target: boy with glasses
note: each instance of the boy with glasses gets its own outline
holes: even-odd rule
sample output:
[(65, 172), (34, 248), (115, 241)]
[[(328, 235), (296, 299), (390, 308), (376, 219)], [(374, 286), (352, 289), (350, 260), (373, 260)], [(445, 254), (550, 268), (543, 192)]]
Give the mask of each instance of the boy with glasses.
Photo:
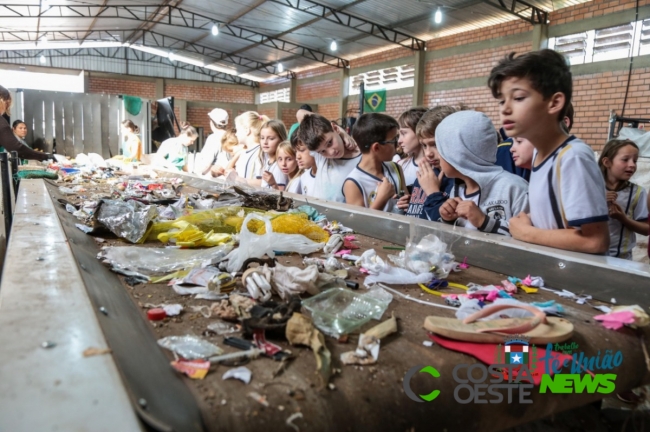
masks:
[(361, 160), (347, 177), (343, 185), (343, 193), (346, 203), (389, 212), (394, 210), (398, 198), (396, 193), (401, 194), (405, 193), (404, 176), (400, 167), (392, 161), (397, 146), (399, 125), (395, 119), (387, 115), (378, 113), (370, 113), (360, 116), (353, 128), (352, 135), (362, 153)]

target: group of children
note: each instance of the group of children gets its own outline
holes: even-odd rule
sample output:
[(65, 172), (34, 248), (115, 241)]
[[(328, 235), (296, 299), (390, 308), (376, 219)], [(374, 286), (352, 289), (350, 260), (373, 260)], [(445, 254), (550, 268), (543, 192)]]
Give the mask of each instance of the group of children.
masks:
[[(589, 145), (568, 133), (572, 125), (572, 76), (563, 56), (551, 50), (542, 50), (517, 56), (513, 53), (500, 61), (490, 74), (488, 85), (498, 104), (502, 129), (499, 133), (485, 114), (462, 107), (410, 108), (396, 119), (381, 113), (364, 114), (357, 119), (350, 136), (336, 124), (317, 114), (305, 111), (289, 140), (285, 124), (254, 112), (245, 112), (235, 119), (235, 131), (220, 133), (222, 160), (212, 149), (210, 165), (201, 165), (199, 175), (222, 176), (251, 185), (277, 189), (455, 225), (484, 232), (507, 235), (526, 242), (568, 250), (630, 259), (636, 233), (648, 235), (648, 194), (643, 188), (628, 181), (636, 170), (639, 149), (632, 141), (614, 140), (607, 143), (597, 162)], [(212, 122), (215, 134), (227, 124), (227, 117), (222, 126)], [(395, 158), (397, 147), (402, 148), (403, 158)], [(503, 144), (502, 134), (510, 141)]]

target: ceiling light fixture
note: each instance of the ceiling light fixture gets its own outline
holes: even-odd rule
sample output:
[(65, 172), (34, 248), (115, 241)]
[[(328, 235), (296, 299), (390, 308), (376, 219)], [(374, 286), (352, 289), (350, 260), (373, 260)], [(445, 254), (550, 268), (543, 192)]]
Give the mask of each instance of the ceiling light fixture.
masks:
[(330, 45), (330, 50), (332, 51), (336, 51), (338, 47), (336, 41), (332, 41)]
[(219, 33), (219, 28), (216, 23), (214, 23), (211, 29), (211, 32), (213, 36), (217, 36)]
[(176, 59), (174, 54), (173, 52), (169, 52), (168, 57), (169, 60), (173, 62)]
[(40, 63), (42, 64), (45, 64), (46, 62), (46, 57), (43, 55), (41, 55), (39, 61), (40, 59)]
[(435, 13), (434, 18), (434, 20), (436, 24), (440, 24), (442, 20), (442, 11), (440, 7), (439, 6)]
[(282, 73), (284, 71), (284, 67), (283, 67), (282, 63), (278, 63), (277, 68), (279, 73)]

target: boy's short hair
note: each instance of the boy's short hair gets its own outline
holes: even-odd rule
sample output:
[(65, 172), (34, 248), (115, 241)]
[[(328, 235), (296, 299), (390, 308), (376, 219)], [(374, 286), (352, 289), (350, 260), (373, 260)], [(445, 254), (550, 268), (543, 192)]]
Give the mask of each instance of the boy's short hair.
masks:
[(418, 139), (427, 139), (435, 137), (435, 131), (438, 125), (448, 116), (456, 112), (469, 109), (465, 105), (455, 106), (440, 105), (430, 109), (424, 113), (417, 124), (415, 131)]
[(397, 120), (400, 128), (409, 128), (415, 132), (418, 123), (422, 116), (427, 112), (428, 108), (424, 107), (414, 107), (402, 113)]
[(335, 131), (330, 121), (321, 115), (317, 114), (312, 114), (305, 117), (297, 130), (293, 135), (297, 136), (297, 139), (301, 141), (312, 151), (316, 151), (322, 142), (325, 134)]
[(568, 118), (569, 122), (568, 126), (565, 124), (564, 119), (561, 123), (567, 133), (569, 133), (571, 130), (573, 126), (574, 120), (574, 107), (572, 103), (573, 102), (569, 102), (568, 107), (565, 118)]
[(368, 153), (373, 144), (381, 141), (385, 141), (389, 132), (394, 129), (399, 129), (399, 124), (394, 118), (385, 114), (377, 113), (368, 113), (360, 116), (357, 120), (352, 130), (352, 137), (357, 144), (362, 153)]
[(545, 100), (549, 98), (554, 94), (560, 92), (564, 94), (566, 99), (565, 105), (558, 116), (561, 122), (567, 114), (569, 104), (572, 98), (572, 77), (568, 63), (565, 57), (561, 54), (549, 49), (538, 50), (515, 57), (515, 51), (507, 55), (493, 68), (488, 79), (488, 85), (494, 97), (498, 98), (501, 94), (501, 86), (504, 80), (511, 78), (525, 78), (529, 80), (533, 88), (541, 94)]
[(301, 143), (298, 137), (298, 135), (297, 133), (293, 133), (290, 138), (289, 140), (291, 145), (294, 150), (298, 148), (296, 147), (299, 147)]

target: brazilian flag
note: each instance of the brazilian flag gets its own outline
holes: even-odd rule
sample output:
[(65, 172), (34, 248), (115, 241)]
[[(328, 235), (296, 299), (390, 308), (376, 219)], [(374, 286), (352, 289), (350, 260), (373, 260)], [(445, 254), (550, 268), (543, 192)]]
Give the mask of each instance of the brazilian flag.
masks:
[(377, 90), (373, 91), (365, 92), (364, 97), (364, 112), (386, 112), (386, 90)]

